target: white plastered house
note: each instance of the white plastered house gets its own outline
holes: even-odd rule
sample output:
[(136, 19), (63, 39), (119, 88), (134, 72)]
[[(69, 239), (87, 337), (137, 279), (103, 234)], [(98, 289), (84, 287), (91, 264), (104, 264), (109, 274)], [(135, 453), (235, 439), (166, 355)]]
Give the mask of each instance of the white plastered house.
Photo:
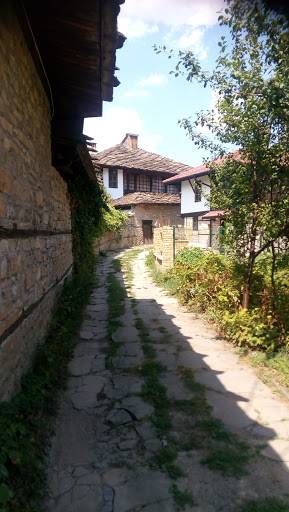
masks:
[[(210, 176), (214, 171), (209, 168), (206, 164), (202, 165), (180, 173), (176, 176), (164, 180), (164, 184), (181, 184), (181, 217), (184, 218), (184, 226), (191, 229), (191, 240), (189, 245), (195, 247), (208, 248), (210, 247), (216, 249), (219, 247), (219, 236), (224, 220), (224, 211), (218, 210), (211, 210), (208, 197), (210, 192)], [(217, 164), (221, 163), (221, 159), (214, 161)]]

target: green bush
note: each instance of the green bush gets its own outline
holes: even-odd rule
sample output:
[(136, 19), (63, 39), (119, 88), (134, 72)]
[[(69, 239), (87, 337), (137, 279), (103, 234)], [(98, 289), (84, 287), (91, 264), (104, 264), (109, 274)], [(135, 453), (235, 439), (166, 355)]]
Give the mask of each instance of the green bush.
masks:
[(276, 259), (275, 282), (275, 291), (272, 285), (271, 279), (272, 257), (271, 253), (260, 255), (256, 262), (252, 279), (251, 294), (251, 305), (249, 310), (241, 309), (242, 288), (245, 270), (244, 263), (219, 254), (207, 253), (199, 248), (191, 249), (185, 248), (178, 253), (173, 268), (170, 272), (170, 277), (174, 278), (177, 284), (177, 292), (181, 301), (196, 310), (209, 313), (210, 318), (220, 326), (224, 334), (240, 346), (246, 346), (256, 349), (275, 350), (283, 346), (289, 346), (289, 254), (278, 254)]

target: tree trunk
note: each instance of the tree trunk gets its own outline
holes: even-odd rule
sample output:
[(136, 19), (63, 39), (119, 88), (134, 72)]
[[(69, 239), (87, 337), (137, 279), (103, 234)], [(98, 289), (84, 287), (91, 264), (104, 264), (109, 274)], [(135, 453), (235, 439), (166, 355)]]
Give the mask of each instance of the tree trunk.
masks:
[(272, 297), (272, 307), (273, 311), (275, 310), (276, 306), (276, 294), (275, 277), (276, 257), (275, 249), (274, 245), (274, 241), (273, 240), (271, 244), (272, 256), (271, 277)]
[[(251, 281), (253, 270), (255, 258), (255, 250), (251, 250), (253, 251), (250, 251), (248, 263), (247, 271), (245, 275), (243, 293), (242, 309), (248, 309), (249, 305), (250, 291)], [(255, 242), (253, 245), (254, 245), (255, 248)]]
[(257, 233), (256, 224), (256, 215), (254, 215), (253, 223), (252, 227), (249, 251), (248, 265), (244, 280), (243, 298), (242, 305), (242, 309), (248, 309), (249, 306), (250, 292), (251, 281), (252, 277), (254, 264), (256, 256), (256, 237)]

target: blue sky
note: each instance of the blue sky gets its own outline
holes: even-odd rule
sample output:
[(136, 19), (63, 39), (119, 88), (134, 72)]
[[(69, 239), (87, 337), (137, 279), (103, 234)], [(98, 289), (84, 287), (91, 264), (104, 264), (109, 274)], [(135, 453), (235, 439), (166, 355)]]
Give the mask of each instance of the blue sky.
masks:
[(190, 116), (194, 121), (196, 112), (213, 106), (214, 97), (209, 89), (195, 83), (189, 83), (183, 77), (176, 78), (168, 73), (174, 68), (173, 62), (162, 54), (156, 55), (152, 45), (163, 46), (176, 50), (193, 50), (199, 58), (204, 69), (212, 69), (218, 53), (218, 42), (225, 29), (219, 27), (217, 21), (220, 10), (224, 7), (224, 0), (126, 0), (122, 6), (118, 20), (119, 30), (126, 35), (127, 39), (122, 49), (118, 50), (116, 65), (120, 68), (116, 74), (121, 83), (114, 91), (114, 99), (112, 103), (104, 103), (103, 118), (92, 118), (85, 120), (84, 133), (95, 138), (99, 152), (120, 142), (127, 132), (139, 134), (139, 147), (162, 155), (192, 166), (200, 165), (207, 155), (205, 151), (197, 148), (178, 124), (179, 119)]

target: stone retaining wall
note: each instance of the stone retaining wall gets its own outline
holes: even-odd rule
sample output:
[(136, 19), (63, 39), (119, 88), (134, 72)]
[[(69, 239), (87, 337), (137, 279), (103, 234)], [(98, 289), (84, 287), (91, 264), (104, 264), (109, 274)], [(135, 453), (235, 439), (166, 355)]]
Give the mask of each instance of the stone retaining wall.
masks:
[(18, 387), (22, 373), (30, 367), (35, 346), (43, 340), (64, 278), (70, 274), (72, 262), (70, 210), (67, 195), (67, 187), (60, 175), (51, 165), (50, 105), (16, 16), (11, 6), (12, 2), (3, 1), (0, 7), (0, 80), (1, 84), (0, 109), (0, 282), (1, 289), (0, 304), (0, 399), (8, 399)]

